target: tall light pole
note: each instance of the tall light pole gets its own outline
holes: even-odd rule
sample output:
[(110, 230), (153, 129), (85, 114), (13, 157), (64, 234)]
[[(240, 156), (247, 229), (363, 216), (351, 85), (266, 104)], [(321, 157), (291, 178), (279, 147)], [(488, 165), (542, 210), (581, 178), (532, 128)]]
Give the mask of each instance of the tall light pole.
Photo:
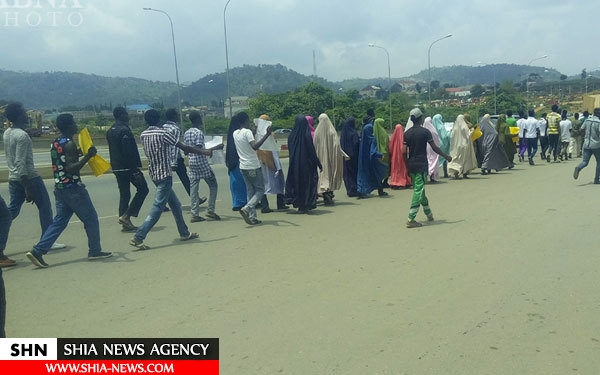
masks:
[(475, 64), (480, 65), (488, 65), (492, 67), (493, 75), (494, 96), (494, 114), (498, 114), (497, 111), (497, 104), (496, 85), (496, 73), (495, 66), (492, 64), (486, 64), (480, 61)]
[(391, 91), (392, 87), (390, 59), (390, 57), (389, 53), (386, 48), (376, 45), (372, 43), (369, 43), (368, 46), (374, 48), (378, 48), (384, 50), (387, 56), (388, 70), (389, 91), (388, 95), (390, 111), (389, 115), (390, 119), (390, 129), (393, 129), (392, 114), (392, 104)]
[(173, 23), (171, 18), (167, 12), (159, 9), (149, 8), (146, 7), (142, 10), (148, 11), (152, 11), (161, 13), (167, 16), (169, 20), (171, 28), (172, 39), (174, 58), (175, 65), (176, 79), (178, 90), (178, 105), (180, 120), (180, 125), (184, 124), (183, 123), (182, 105), (181, 94), (181, 87), (179, 78), (178, 67), (175, 40)]
[[(587, 95), (588, 91), (588, 79), (591, 74), (589, 73), (587, 73), (587, 69), (586, 69), (585, 86), (585, 92)], [(599, 67), (591, 68), (590, 72), (591, 71), (595, 69), (600, 69), (600, 65)]]
[(227, 7), (231, 0), (227, 0), (227, 1), (225, 5), (223, 14), (224, 30), (225, 45), (226, 59), (226, 68), (227, 90), (227, 94), (229, 101), (229, 117), (232, 118), (232, 103), (230, 91), (230, 81), (229, 72), (228, 49), (227, 35), (226, 20), (226, 13)]
[[(547, 58), (549, 56), (547, 55), (543, 55), (543, 56), (532, 59), (527, 65), (528, 65), (528, 67), (535, 61)], [(528, 72), (526, 84), (527, 92), (527, 96), (529, 100), (529, 74)]]
[(431, 100), (431, 72), (430, 55), (431, 49), (434, 44), (442, 40), (452, 37), (452, 34), (449, 34), (432, 42), (429, 47), (428, 52), (428, 103), (430, 106)]

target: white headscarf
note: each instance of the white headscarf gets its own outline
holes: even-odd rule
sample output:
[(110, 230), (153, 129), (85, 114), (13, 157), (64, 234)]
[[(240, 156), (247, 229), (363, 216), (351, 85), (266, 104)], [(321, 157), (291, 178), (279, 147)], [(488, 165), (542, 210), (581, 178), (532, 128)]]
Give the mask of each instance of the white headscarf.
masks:
[(314, 144), (317, 155), (324, 169), (319, 174), (319, 180), (318, 189), (319, 193), (337, 190), (339, 189), (343, 180), (343, 157), (349, 158), (341, 148), (337, 133), (327, 114), (323, 113), (318, 118), (318, 124), (314, 136)]

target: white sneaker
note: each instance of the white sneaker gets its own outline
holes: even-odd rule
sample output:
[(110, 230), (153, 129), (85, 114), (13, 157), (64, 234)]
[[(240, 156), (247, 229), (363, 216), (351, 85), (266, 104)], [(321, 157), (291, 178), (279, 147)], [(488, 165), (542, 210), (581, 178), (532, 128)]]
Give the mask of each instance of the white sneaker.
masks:
[(64, 244), (56, 243), (56, 242), (51, 246), (51, 250), (55, 250), (62, 249), (66, 248), (66, 245)]

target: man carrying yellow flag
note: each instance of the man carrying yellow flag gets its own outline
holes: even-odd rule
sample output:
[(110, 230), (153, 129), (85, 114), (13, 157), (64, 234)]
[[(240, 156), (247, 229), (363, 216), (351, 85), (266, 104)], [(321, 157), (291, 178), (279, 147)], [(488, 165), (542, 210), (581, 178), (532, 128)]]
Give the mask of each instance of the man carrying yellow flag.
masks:
[(98, 216), (85, 186), (81, 181), (80, 172), (81, 168), (88, 163), (90, 159), (96, 155), (97, 149), (92, 145), (80, 161), (79, 156), (79, 151), (73, 139), (78, 130), (72, 114), (60, 114), (55, 122), (61, 134), (52, 144), (51, 152), (52, 166), (54, 173), (55, 185), (56, 215), (49, 227), (43, 234), (41, 239), (27, 255), (28, 259), (35, 265), (41, 268), (49, 267), (43, 258), (54, 242), (66, 228), (74, 212), (84, 225), (88, 240), (88, 260), (94, 260), (111, 257), (112, 253), (102, 251), (100, 243), (100, 233)]

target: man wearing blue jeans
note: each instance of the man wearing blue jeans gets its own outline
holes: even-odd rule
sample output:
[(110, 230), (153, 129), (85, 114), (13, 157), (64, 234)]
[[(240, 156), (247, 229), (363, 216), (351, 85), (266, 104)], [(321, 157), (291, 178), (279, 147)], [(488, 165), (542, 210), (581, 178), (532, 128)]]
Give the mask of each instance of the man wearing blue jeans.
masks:
[(5, 291), (4, 282), (2, 274), (2, 270), (0, 267), (0, 338), (4, 338), (6, 337), (5, 330), (5, 322), (6, 306)]
[(150, 110), (145, 113), (144, 117), (148, 127), (140, 136), (141, 142), (149, 164), (149, 174), (157, 189), (153, 206), (148, 216), (138, 229), (134, 237), (130, 240), (130, 244), (140, 250), (146, 250), (150, 248), (143, 242), (149, 232), (158, 221), (168, 203), (173, 214), (181, 240), (185, 241), (198, 238), (198, 233), (190, 233), (184, 219), (180, 202), (172, 188), (172, 174), (170, 154), (174, 146), (188, 153), (209, 155), (210, 151), (184, 145), (167, 130), (160, 126), (160, 114), (155, 110)]
[(253, 133), (249, 128), (250, 124), (249, 116), (244, 112), (239, 112), (238, 116), (241, 128), (234, 131), (233, 136), (237, 152), (239, 157), (240, 169), (246, 186), (247, 192), (248, 202), (239, 212), (247, 224), (252, 225), (256, 225), (262, 223), (257, 218), (255, 206), (262, 200), (264, 193), (264, 184), (261, 165), (256, 152), (271, 134), (271, 126), (267, 128), (266, 133), (260, 141), (255, 141)]
[(535, 117), (535, 111), (532, 109), (530, 109), (528, 118), (523, 122), (524, 128), (524, 134), (526, 142), (528, 157), (530, 165), (534, 165), (534, 157), (537, 152), (538, 148), (538, 134), (540, 126), (539, 121)]
[(112, 257), (112, 252), (102, 252), (100, 241), (100, 233), (98, 216), (88, 193), (80, 178), (80, 171), (97, 152), (96, 148), (92, 146), (80, 161), (79, 157), (80, 151), (73, 139), (78, 130), (77, 126), (71, 114), (62, 114), (57, 117), (56, 123), (61, 135), (52, 143), (51, 152), (52, 167), (54, 172), (56, 209), (57, 213), (53, 221), (43, 234), (40, 240), (27, 255), (28, 259), (35, 265), (41, 268), (46, 268), (50, 266), (43, 260), (43, 255), (47, 254), (53, 243), (66, 228), (73, 214), (76, 214), (83, 224), (88, 238), (88, 260), (94, 260)]
[(596, 162), (596, 168), (594, 180), (594, 184), (600, 184), (600, 108), (596, 108), (594, 111), (594, 116), (590, 116), (582, 125), (581, 130), (584, 136), (583, 151), (583, 160), (575, 169), (573, 177), (577, 179), (581, 170), (585, 168), (588, 165), (592, 155), (594, 155)]
[(0, 268), (5, 267), (11, 266), (15, 265), (15, 262), (9, 259), (4, 253), (6, 246), (9, 232), (12, 221), (12, 217), (9, 211), (3, 198), (0, 195)]
[[(31, 137), (25, 132), (29, 121), (26, 111), (20, 103), (10, 103), (6, 108), (5, 113), (8, 120), (12, 123), (12, 127), (5, 131), (3, 137), (6, 160), (9, 171), (9, 182), (10, 202), (8, 208), (13, 220), (17, 218), (24, 202), (35, 203), (39, 211), (39, 219), (43, 235), (52, 222), (52, 211), (51, 204), (47, 190), (33, 163), (33, 154)], [(14, 261), (4, 257), (0, 257), (0, 266), (8, 266), (15, 265)], [(53, 249), (65, 248), (63, 244), (53, 244)]]

